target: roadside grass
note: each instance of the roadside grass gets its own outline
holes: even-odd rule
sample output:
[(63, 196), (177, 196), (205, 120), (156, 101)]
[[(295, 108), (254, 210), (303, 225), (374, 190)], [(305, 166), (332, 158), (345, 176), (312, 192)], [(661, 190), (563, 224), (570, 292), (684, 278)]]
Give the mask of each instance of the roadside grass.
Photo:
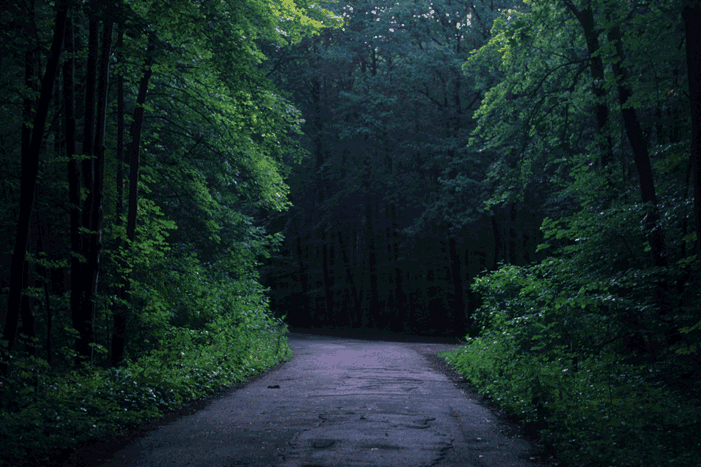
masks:
[(488, 397), (508, 414), (519, 420), (527, 431), (536, 432), (542, 442), (553, 448), (558, 459), (569, 466), (662, 466), (701, 467), (701, 410), (698, 404), (682, 396), (653, 373), (663, 373), (665, 369), (617, 362), (613, 354), (594, 356), (578, 363), (554, 352), (550, 355), (518, 354), (495, 333), (487, 331), (482, 337), (469, 340), (467, 344), (457, 350), (442, 352), (441, 356), (482, 394)]
[(130, 427), (141, 425), (189, 402), (215, 393), (266, 369), (291, 356), (291, 351), (285, 338), (286, 326), (252, 329), (242, 325), (237, 328), (220, 331), (212, 328), (197, 331), (183, 328), (171, 328), (157, 349), (134, 362), (128, 362), (117, 368), (104, 368), (88, 365), (58, 374), (42, 359), (2, 353), (2, 360), (12, 359), (11, 371), (0, 379), (0, 465), (20, 466), (45, 464), (61, 452), (88, 440), (101, 439), (117, 434)]

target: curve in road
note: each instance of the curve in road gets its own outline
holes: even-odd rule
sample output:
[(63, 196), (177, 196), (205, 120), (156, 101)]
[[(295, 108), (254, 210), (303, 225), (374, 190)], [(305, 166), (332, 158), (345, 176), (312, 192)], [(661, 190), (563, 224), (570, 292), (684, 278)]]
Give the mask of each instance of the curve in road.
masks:
[[(242, 387), (210, 402), (205, 408), (152, 431), (116, 453), (106, 462), (99, 462), (105, 467), (188, 466), (211, 467), (249, 466), (310, 467), (343, 466), (495, 466), (532, 467), (536, 464), (529, 458), (530, 444), (517, 436), (506, 436), (500, 429), (492, 412), (469, 397), (446, 375), (429, 362), (427, 356), (455, 347), (447, 344), (407, 343), (328, 337), (291, 333), (289, 339), (294, 355), (289, 362)], [(73, 465), (96, 465), (78, 455), (73, 457)]]

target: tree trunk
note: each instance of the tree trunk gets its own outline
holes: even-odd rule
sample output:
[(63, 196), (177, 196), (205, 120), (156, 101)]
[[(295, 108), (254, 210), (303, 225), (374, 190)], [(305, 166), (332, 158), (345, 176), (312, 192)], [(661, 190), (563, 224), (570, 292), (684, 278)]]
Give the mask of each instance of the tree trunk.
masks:
[(296, 249), (298, 260), (300, 279), (302, 290), (301, 294), (302, 298), (301, 309), (302, 307), (304, 313), (308, 313), (310, 308), (309, 291), (309, 283), (308, 274), (304, 262), (304, 257), (302, 245), (301, 232), (297, 229)]
[(648, 239), (652, 252), (652, 261), (654, 266), (667, 266), (667, 261), (663, 233), (658, 224), (659, 214), (651, 165), (646, 140), (641, 129), (635, 108), (625, 106), (632, 94), (631, 90), (626, 83), (627, 79), (627, 71), (622, 65), (624, 58), (621, 42), (620, 28), (614, 25), (608, 32), (609, 41), (616, 45), (617, 57), (612, 64), (613, 72), (617, 82), (619, 101), (624, 122), (624, 127), (633, 151), (634, 160), (638, 173), (641, 192), (643, 202), (651, 204), (651, 211), (646, 218), (646, 228), (648, 232)]
[(396, 318), (397, 322), (395, 326), (396, 330), (400, 331), (404, 330), (406, 318), (406, 300), (404, 290), (402, 269), (399, 264), (399, 250), (398, 227), (396, 207), (393, 201), (390, 205), (390, 213), (392, 225), (392, 232), (393, 256), (392, 260), (394, 264), (395, 286), (395, 296)]
[(465, 330), (465, 308), (462, 282), (461, 261), (458, 251), (456, 238), (449, 238), (449, 250), (451, 266), (451, 274), (454, 292), (453, 305), (453, 310), (455, 322), (454, 326), (461, 336)]
[[(123, 71), (117, 75), (117, 165), (116, 187), (117, 191), (115, 211), (115, 223), (118, 230), (123, 226), (124, 196), (124, 144), (125, 122), (124, 83)], [(117, 366), (124, 358), (126, 330), (126, 309), (123, 302), (127, 299), (125, 287), (122, 283), (115, 292), (116, 299), (113, 305), (113, 325), (111, 345), (111, 366)], [(124, 26), (120, 23), (117, 41), (117, 60), (120, 65), (124, 65), (123, 43), (124, 35)], [(116, 248), (121, 249), (121, 234), (116, 241)]]
[(494, 260), (492, 270), (496, 270), (498, 267), (500, 243), (501, 242), (499, 233), (499, 229), (495, 214), (490, 214), (490, 220), (492, 229), (494, 244)]
[(606, 136), (607, 140), (606, 146), (602, 147), (602, 165), (606, 166), (613, 158), (611, 137), (607, 135), (605, 130), (608, 119), (609, 110), (606, 101), (606, 91), (604, 87), (604, 66), (603, 61), (599, 53), (600, 46), (598, 38), (599, 32), (595, 27), (595, 23), (591, 5), (587, 5), (587, 8), (580, 10), (569, 0), (563, 0), (565, 4), (575, 16), (582, 27), (587, 45), (589, 61), (590, 61), (590, 72), (592, 80), (592, 90), (596, 98), (596, 106), (595, 115), (599, 132), (601, 137)]
[[(95, 94), (90, 90), (97, 85), (97, 107), (94, 113), (90, 112), (91, 120), (86, 117), (84, 147), (92, 142), (92, 147), (89, 151), (93, 160), (83, 164), (83, 179), (89, 191), (83, 207), (83, 227), (88, 230), (83, 237), (83, 251), (87, 262), (82, 266), (81, 283), (82, 295), (81, 308), (78, 314), (79, 337), (75, 347), (79, 358), (92, 358), (92, 350), (90, 345), (94, 340), (93, 331), (96, 308), (96, 296), (100, 265), (101, 235), (103, 211), (103, 200), (106, 114), (109, 72), (109, 63), (111, 50), (113, 23), (109, 20), (104, 23), (102, 47), (99, 68), (99, 78), (95, 83), (95, 71), (97, 71), (97, 50), (99, 45), (97, 41), (98, 25), (96, 18), (90, 20), (90, 34), (88, 75), (90, 82), (86, 103), (92, 110)], [(93, 131), (93, 119), (95, 127)]]
[[(85, 112), (83, 134), (83, 159), (81, 163), (82, 173), (82, 185), (88, 193), (82, 207), (81, 226), (89, 231), (91, 226), (92, 204), (92, 198), (94, 194), (94, 163), (93, 158), (94, 142), (96, 79), (99, 43), (99, 21), (93, 14), (89, 22), (87, 66), (86, 70), (85, 103)], [(79, 269), (79, 275), (72, 277), (72, 281), (78, 282), (79, 299), (78, 308), (72, 309), (73, 326), (78, 333), (75, 346), (78, 361), (89, 358), (92, 352), (89, 345), (92, 341), (93, 328), (91, 298), (91, 277), (89, 265), (90, 257), (90, 234), (83, 230), (81, 234), (80, 249), (81, 263)]]
[(689, 96), (691, 111), (691, 131), (692, 135), (690, 157), (692, 162), (694, 186), (694, 210), (696, 222), (697, 244), (696, 251), (700, 262), (701, 260), (701, 28), (701, 3), (697, 0), (687, 4), (682, 11), (682, 16), (685, 28), (689, 89)]
[[(638, 172), (642, 198), (643, 202), (650, 204), (650, 210), (645, 219), (645, 224), (648, 235), (648, 242), (651, 248), (653, 266), (660, 267), (667, 267), (667, 258), (662, 228), (658, 225), (660, 218), (647, 144), (634, 108), (625, 106), (632, 94), (627, 84), (627, 71), (622, 65), (624, 58), (620, 30), (618, 26), (612, 26), (608, 33), (609, 41), (616, 45), (617, 59), (612, 64), (613, 72), (617, 82), (619, 101), (624, 122), (625, 130), (632, 148), (635, 164)], [(653, 297), (658, 307), (658, 317), (670, 315), (672, 308), (664, 281), (658, 281), (655, 285), (653, 291)], [(663, 332), (669, 346), (677, 338), (678, 332), (674, 323), (668, 323), (663, 321), (658, 324), (659, 328), (656, 332)], [(647, 351), (655, 360), (662, 352), (648, 339)]]
[[(138, 187), (140, 168), (140, 146), (144, 117), (144, 106), (147, 95), (149, 81), (152, 75), (153, 55), (155, 48), (155, 42), (149, 37), (144, 73), (140, 81), (136, 104), (134, 111), (131, 133), (132, 139), (130, 150), (130, 157), (129, 198), (127, 218), (127, 230), (128, 248), (134, 243), (135, 237), (138, 203)], [(112, 365), (118, 365), (124, 356), (126, 341), (127, 308), (120, 304), (116, 308), (113, 317), (114, 326), (112, 339), (111, 356)], [(125, 276), (121, 296), (126, 299), (129, 289), (129, 277)]]
[[(119, 228), (123, 225), (122, 218), (124, 206), (123, 199), (124, 195), (123, 191), (124, 183), (124, 144), (125, 122), (124, 76), (122, 71), (117, 76), (117, 145), (116, 152), (117, 164), (116, 187), (117, 193), (115, 211), (116, 211), (115, 222)], [(117, 61), (120, 66), (125, 66), (123, 50), (124, 44), (124, 25), (120, 24), (118, 28), (117, 41)], [(121, 244), (120, 238), (117, 239), (117, 247)]]
[(82, 283), (80, 279), (82, 274), (82, 266), (80, 257), (83, 253), (82, 243), (80, 205), (80, 174), (78, 164), (76, 160), (76, 147), (75, 136), (76, 130), (74, 84), (74, 53), (73, 19), (69, 16), (66, 23), (66, 29), (64, 41), (66, 51), (68, 56), (63, 66), (63, 100), (65, 123), (65, 147), (66, 151), (69, 194), (70, 237), (71, 249), (71, 282), (70, 305), (74, 322), (79, 317), (82, 300)]
[(338, 244), (341, 250), (345, 273), (347, 282), (351, 293), (350, 294), (353, 301), (353, 307), (354, 313), (351, 313), (349, 317), (349, 325), (354, 326), (355, 322), (354, 317), (359, 316), (360, 312), (360, 305), (358, 292), (352, 272), (345, 243), (340, 229), (337, 233)]
[[(21, 300), (20, 311), (21, 319), (20, 334), (25, 337), (24, 348), (27, 355), (32, 356), (37, 356), (37, 349), (34, 343), (36, 336), (36, 331), (35, 320), (33, 310), (34, 307), (33, 300), (29, 295), (23, 293)], [(29, 262), (25, 261), (23, 272), (23, 288), (26, 289), (30, 286), (29, 279)]]
[(20, 312), (23, 289), (23, 274), (26, 252), (28, 244), (31, 212), (33, 208), (35, 190), (38, 174), (39, 160), (47, 116), (59, 63), (59, 58), (65, 30), (67, 11), (67, 0), (60, 0), (56, 5), (57, 10), (52, 44), (49, 53), (45, 73), (42, 80), (40, 95), (33, 124), (31, 141), (27, 153), (22, 156), (22, 170), (20, 192), (19, 216), (11, 265), (6, 322), (4, 332), (4, 337), (8, 342), (8, 349), (12, 349), (16, 339), (18, 320)]
[(140, 82), (131, 130), (132, 139), (130, 151), (129, 201), (127, 219), (127, 237), (130, 243), (134, 241), (135, 237), (137, 214), (138, 192), (138, 187), (140, 171), (140, 144), (145, 110), (144, 106), (147, 94), (149, 81), (152, 75), (153, 55), (155, 48), (155, 41), (150, 36), (147, 51), (147, 56), (144, 68), (144, 74), (141, 79)]
[(371, 326), (378, 324), (377, 319), (381, 312), (380, 308), (376, 254), (375, 237), (373, 225), (373, 220), (371, 200), (370, 196), (366, 196), (366, 202), (365, 213), (367, 242), (368, 266), (368, 273), (370, 285), (370, 312), (369, 317)]
[[(49, 272), (46, 268), (37, 263), (36, 267), (38, 275), (42, 279), (43, 285), (44, 298), (46, 315), (46, 339), (45, 343), (46, 361), (50, 366), (52, 362), (52, 351), (51, 342), (53, 318), (50, 302), (49, 284), (51, 280)], [(44, 249), (43, 232), (42, 224), (37, 213), (37, 258), (43, 253), (46, 253)]]
[(516, 223), (517, 213), (515, 203), (513, 203), (507, 206), (508, 218), (508, 238), (509, 260), (510, 264), (518, 264), (517, 251), (517, 238), (518, 234), (516, 228), (515, 229)]

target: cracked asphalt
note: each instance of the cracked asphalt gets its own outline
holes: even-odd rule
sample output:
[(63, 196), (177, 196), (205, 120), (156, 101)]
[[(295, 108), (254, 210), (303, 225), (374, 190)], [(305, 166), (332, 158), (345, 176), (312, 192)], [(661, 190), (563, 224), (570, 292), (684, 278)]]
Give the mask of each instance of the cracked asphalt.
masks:
[(517, 434), (509, 433), (493, 413), (456, 384), (436, 363), (436, 354), (455, 345), (377, 341), (289, 333), (288, 337), (294, 356), (286, 364), (212, 400), (200, 409), (150, 430), (119, 449), (97, 456), (95, 449), (76, 452), (69, 465), (116, 467), (179, 466), (218, 467), (241, 466), (317, 467), (338, 466), (537, 466), (530, 456), (531, 446)]

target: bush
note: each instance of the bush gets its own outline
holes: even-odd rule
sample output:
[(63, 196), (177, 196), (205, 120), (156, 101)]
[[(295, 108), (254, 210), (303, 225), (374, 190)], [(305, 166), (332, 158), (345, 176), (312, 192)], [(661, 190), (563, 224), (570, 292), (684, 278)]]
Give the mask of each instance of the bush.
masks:
[(493, 335), (486, 335), (468, 343), (464, 348), (446, 354), (446, 359), (482, 393), (489, 396), (508, 413), (539, 432), (542, 441), (554, 447), (560, 459), (567, 465), (588, 466), (656, 466), (661, 465), (698, 466), (700, 409), (693, 402), (684, 399), (660, 382), (651, 382), (651, 369), (614, 362), (611, 355), (602, 355), (582, 361), (574, 369), (571, 359), (560, 357), (553, 351), (550, 357), (523, 355), (509, 359), (509, 348)]
[[(506, 266), (476, 281), (474, 288), (485, 300), (479, 317), (484, 329), (479, 337), (468, 338), (465, 347), (443, 355), (480, 392), (487, 395), (508, 413), (539, 433), (544, 442), (554, 447), (563, 463), (580, 466), (699, 466), (701, 455), (701, 405), (693, 368), (694, 328), (683, 329), (675, 341), (668, 343), (662, 330), (667, 323), (654, 310), (649, 291), (662, 272), (653, 268), (633, 269), (607, 276), (599, 270), (598, 278), (582, 263), (566, 258), (551, 258), (531, 267)], [(654, 335), (640, 329), (658, 329)], [(636, 339), (642, 335), (643, 343), (655, 345), (640, 345)], [(654, 354), (646, 353), (650, 347), (657, 350)]]
[[(73, 446), (85, 440), (105, 437), (158, 417), (166, 411), (180, 407), (187, 402), (212, 394), (267, 368), (292, 355), (284, 335), (287, 327), (262, 313), (258, 319), (240, 323), (236, 328), (227, 327), (223, 319), (209, 324), (206, 330), (197, 331), (184, 328), (171, 328), (163, 346), (135, 362), (130, 362), (119, 368), (104, 369), (90, 365), (61, 374), (53, 373), (44, 360), (31, 357), (3, 354), (3, 363), (12, 362), (11, 371), (0, 380), (2, 406), (0, 410), (0, 464), (16, 465), (39, 463), (48, 458), (55, 450)], [(252, 329), (251, 322), (257, 323), (258, 329)]]

